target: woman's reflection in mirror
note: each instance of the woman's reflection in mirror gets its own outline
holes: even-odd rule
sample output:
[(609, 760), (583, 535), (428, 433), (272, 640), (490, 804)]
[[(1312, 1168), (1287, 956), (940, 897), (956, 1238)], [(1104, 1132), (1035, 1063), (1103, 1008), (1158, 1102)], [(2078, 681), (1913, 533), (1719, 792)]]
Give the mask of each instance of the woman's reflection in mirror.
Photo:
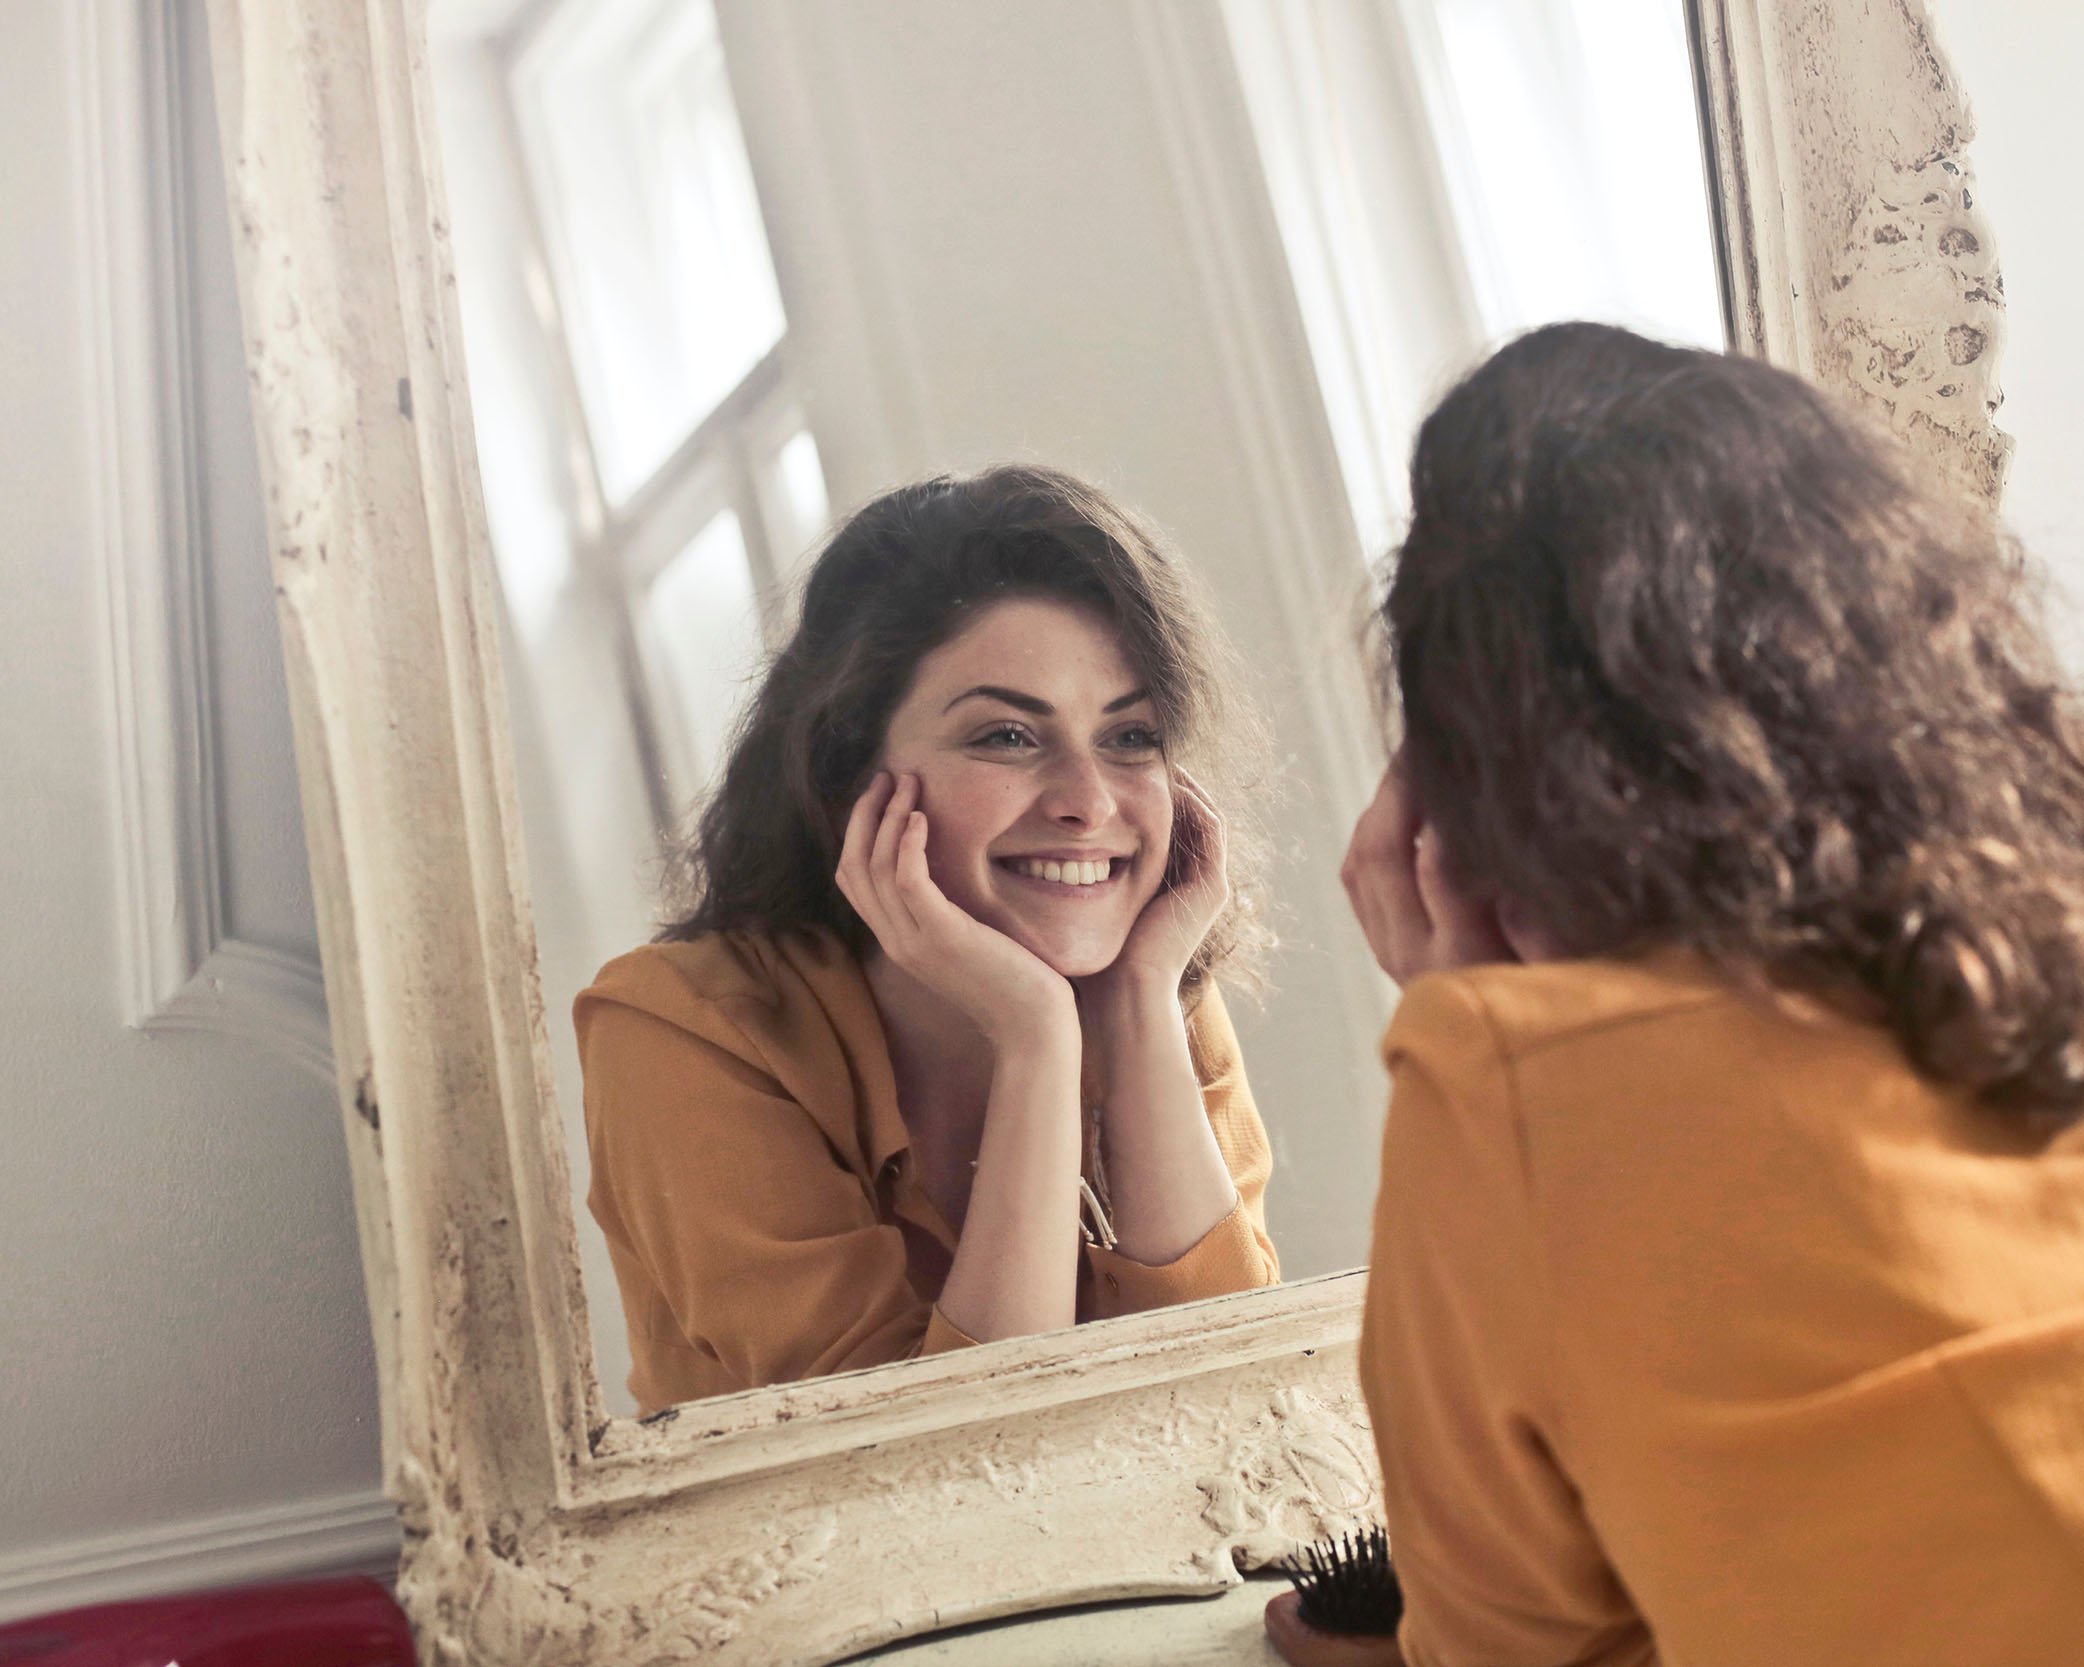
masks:
[(1402, 751), (1355, 835), (1344, 878), (1381, 964), (1408, 988), (1384, 1043), (1393, 1083), (1361, 1355), (1404, 1599), (1401, 1657), (1418, 1667), (1629, 1663), (2059, 1667), (2084, 1656), (2084, 727), (2041, 624), (2031, 574), (1989, 518), (1799, 378), (1748, 358), (1665, 347), (1614, 328), (1568, 324), (1518, 339), (1457, 387), (1423, 425), (1412, 464), (1413, 508), (1382, 611)]
[(685, 909), (656, 941), (610, 963), (576, 1002), (592, 1172), (588, 1201), (608, 1240), (629, 1321), (635, 1397), (644, 1411), (708, 1395), (881, 1363), (1276, 1282), (1279, 1265), (1263, 1221), (1270, 1153), (1214, 972), (1248, 972), (1265, 935), (1241, 793), (1264, 747), (1227, 650), (1187, 574), (1150, 528), (1089, 484), (1048, 468), (1015, 466), (904, 487), (875, 500), (840, 527), (807, 576), (797, 628), (764, 675), (682, 856)]

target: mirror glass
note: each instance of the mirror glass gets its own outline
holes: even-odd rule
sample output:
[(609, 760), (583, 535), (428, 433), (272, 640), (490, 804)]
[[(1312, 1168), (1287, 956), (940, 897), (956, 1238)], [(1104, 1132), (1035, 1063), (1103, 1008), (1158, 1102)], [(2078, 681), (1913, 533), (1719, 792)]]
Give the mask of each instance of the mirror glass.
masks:
[[(506, 673), (549, 1040), (566, 1131), (598, 1373), (611, 1412), (944, 1345), (930, 1312), (967, 1223), (984, 1218), (957, 1141), (909, 1154), (911, 1124), (963, 1099), (931, 1060), (893, 1063), (875, 1028), (893, 998), (844, 948), (704, 973), (618, 1030), (639, 1040), (592, 1085), (645, 1103), (602, 1217), (595, 1210), (574, 997), (672, 918), (666, 858), (721, 772), (735, 724), (794, 625), (798, 586), (835, 522), (899, 484), (1013, 461), (1070, 471), (1160, 527), (1211, 601), (1271, 736), (1271, 765), (1229, 811), (1267, 836), (1257, 914), (1277, 932), (1262, 991), (1222, 997), (1250, 1089), (1217, 1145), (1288, 1281), (1361, 1265), (1386, 1094), (1374, 1047), (1394, 998), (1348, 918), (1336, 873), (1348, 830), (1383, 764), (1355, 638), (1371, 564), (1393, 544), (1411, 432), (1449, 378), (1509, 332), (1555, 317), (1599, 317), (1700, 344), (1725, 337), (1682, 0), (431, 0), (431, 55), (484, 499), (503, 598)], [(1051, 1241), (1079, 1260), (1079, 1316), (1262, 1283), (1258, 1234), (1124, 1269), (1103, 1200), (1075, 1198)], [(1158, 740), (1112, 715), (1086, 728), (979, 699), (998, 746), (1099, 773), (1151, 766)], [(1068, 649), (1047, 631), (1004, 675), (1063, 677)], [(1019, 885), (1112, 888), (1119, 868), (1018, 878)], [(1086, 1157), (1111, 1138), (1087, 1080)], [(1261, 1130), (1272, 1172), (1263, 1192), (1244, 1174)], [(708, 1234), (695, 1266), (659, 1267)], [(709, 1019), (656, 1011), (685, 998)], [(1190, 1050), (1207, 1077), (1212, 1031)]]

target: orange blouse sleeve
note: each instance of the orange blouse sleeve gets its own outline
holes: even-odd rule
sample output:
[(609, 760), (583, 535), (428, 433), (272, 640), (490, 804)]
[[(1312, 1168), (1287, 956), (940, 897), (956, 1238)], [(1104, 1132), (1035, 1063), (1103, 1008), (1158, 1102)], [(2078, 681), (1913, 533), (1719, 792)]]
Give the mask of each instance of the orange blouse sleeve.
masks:
[(1220, 993), (1211, 982), (1188, 1022), (1188, 1043), (1213, 1133), (1238, 1192), (1238, 1204), (1198, 1242), (1169, 1264), (1151, 1267), (1098, 1244), (1084, 1249), (1093, 1275), (1094, 1318), (1127, 1314), (1279, 1283), (1279, 1260), (1266, 1229), (1264, 1195), (1272, 1168), (1272, 1152), (1245, 1074), (1240, 1049)]
[(722, 1013), (706, 1006), (690, 1018), (699, 1031), (607, 999), (582, 998), (577, 1011), (592, 1176), (588, 1200), (613, 1253), (636, 1361), (630, 1388), (646, 1411), (685, 1400), (939, 1352), (973, 1342), (911, 1289), (900, 1230), (879, 1220), (868, 1186), (839, 1160), (808, 1112), (785, 1092)]

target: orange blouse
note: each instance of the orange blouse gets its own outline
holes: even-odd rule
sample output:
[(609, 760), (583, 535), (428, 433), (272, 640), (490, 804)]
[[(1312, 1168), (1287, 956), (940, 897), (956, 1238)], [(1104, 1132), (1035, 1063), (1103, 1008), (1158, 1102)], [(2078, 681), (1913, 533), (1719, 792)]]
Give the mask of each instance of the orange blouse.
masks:
[[(575, 1002), (592, 1173), (588, 1202), (609, 1244), (635, 1359), (629, 1388), (645, 1413), (687, 1400), (939, 1352), (972, 1342), (935, 1305), (957, 1238), (916, 1180), (881, 1019), (859, 963), (828, 934), (771, 938), (736, 932), (645, 946), (608, 964)], [(1277, 1282), (1279, 1264), (1265, 1229), (1263, 1199), (1272, 1159), (1222, 1000), (1211, 984), (1188, 1022), (1190, 1049), (1214, 1134), (1240, 1197), (1236, 1208), (1172, 1264), (1149, 1267), (1096, 1243), (1083, 1245), (1078, 1317), (1108, 1317)]]
[(1886, 1033), (1808, 1007), (1749, 998), (1690, 957), (1482, 968), (1414, 981), (1383, 1043), (1394, 1082), (1362, 1346), (1363, 1380), (1383, 1460), (1388, 1519), (1408, 1605), (1399, 1643), (1410, 1667), (1880, 1667), (2075, 1667), (2084, 1662), (2084, 1125), (2056, 1135), (1921, 1080)]

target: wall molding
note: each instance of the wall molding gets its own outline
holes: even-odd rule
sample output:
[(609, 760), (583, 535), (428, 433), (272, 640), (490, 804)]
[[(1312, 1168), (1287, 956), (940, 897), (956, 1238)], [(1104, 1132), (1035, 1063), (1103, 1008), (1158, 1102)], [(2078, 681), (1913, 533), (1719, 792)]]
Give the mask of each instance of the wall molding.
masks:
[(316, 960), (241, 941), (228, 928), (209, 690), (210, 650), (204, 612), (205, 554), (188, 260), (189, 212), (178, 103), (182, 69), (173, 8), (124, 0), (79, 0), (68, 12), (80, 123), (79, 231), (90, 288), (84, 308), (96, 526), (107, 635), (105, 678), (115, 792), (123, 1015), (136, 1029), (211, 1031), (274, 1050), (331, 1087), (333, 1070), (322, 977)]
[(225, 939), (212, 950), (183, 984), (142, 1022), (145, 1029), (206, 1031), (235, 1038), (276, 1052), (330, 1087), (336, 1081), (322, 974), (315, 960), (235, 939)]
[(287, 1504), (197, 1517), (185, 1521), (70, 1541), (20, 1554), (0, 1554), (0, 1622), (83, 1606), (220, 1586), (360, 1573), (390, 1582), (395, 1576), (400, 1540), (395, 1508), (380, 1492), (362, 1490)]

